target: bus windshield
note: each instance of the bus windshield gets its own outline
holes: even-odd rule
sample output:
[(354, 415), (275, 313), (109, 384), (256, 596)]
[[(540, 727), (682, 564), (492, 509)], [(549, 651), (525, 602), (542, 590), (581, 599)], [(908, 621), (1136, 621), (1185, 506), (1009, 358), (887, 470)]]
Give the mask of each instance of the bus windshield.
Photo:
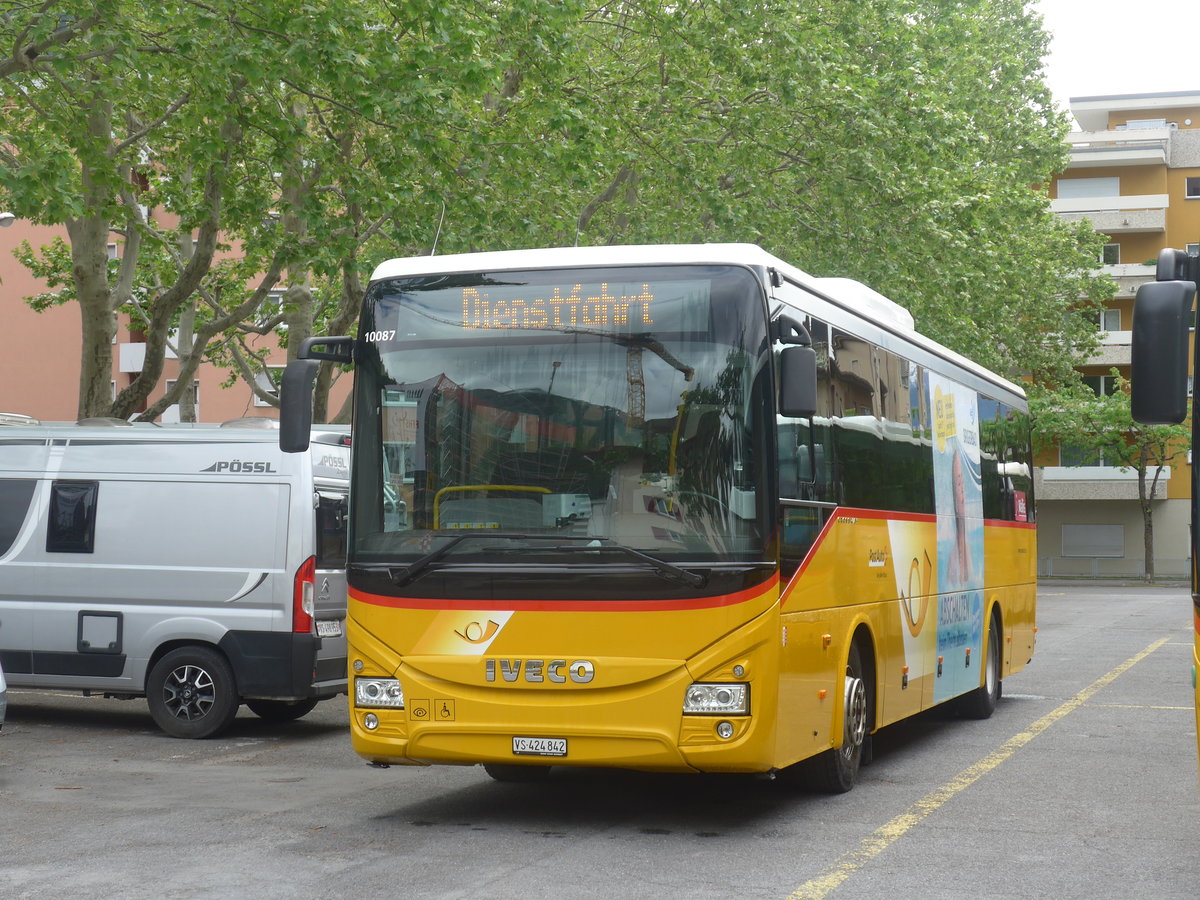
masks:
[(646, 569), (668, 578), (681, 567), (763, 560), (767, 519), (761, 449), (769, 414), (769, 358), (764, 291), (750, 270), (734, 266), (660, 266), (426, 276), (377, 282), (367, 294), (357, 375), (356, 470), (352, 498), (351, 564), (402, 566), (417, 567), (486, 565), (490, 573), (575, 564)]

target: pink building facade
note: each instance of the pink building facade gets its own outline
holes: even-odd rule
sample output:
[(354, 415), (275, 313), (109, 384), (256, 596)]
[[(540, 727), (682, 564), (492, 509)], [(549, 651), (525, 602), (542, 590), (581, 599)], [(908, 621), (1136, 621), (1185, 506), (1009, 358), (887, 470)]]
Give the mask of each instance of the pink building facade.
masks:
[[(59, 237), (67, 239), (65, 228), (41, 226), (0, 212), (0, 305), (0, 332), (4, 334), (6, 351), (0, 354), (0, 413), (18, 413), (43, 421), (76, 421), (78, 408), (81, 347), (80, 310), (74, 302), (36, 313), (24, 300), (48, 289), (14, 257), (14, 251), (26, 240), (36, 249)], [(231, 372), (203, 363), (194, 378), (198, 422), (217, 423), (248, 416), (278, 418), (278, 410), (255, 396), (251, 388), (240, 380), (231, 387), (223, 387)], [(145, 347), (139, 335), (130, 331), (126, 318), (121, 315), (113, 348), (112, 381), (114, 396), (140, 374)], [(176, 378), (180, 364), (171, 357), (166, 361), (163, 377), (150, 396), (150, 402), (162, 397)], [(284, 366), (287, 353), (279, 348), (273, 336), (259, 337), (251, 346), (271, 348), (268, 358), (270, 366)], [(332, 411), (339, 409), (349, 390), (351, 379), (343, 377), (334, 389), (330, 404)], [(170, 407), (161, 418), (162, 422), (180, 421), (178, 407)], [(119, 252), (115, 234), (109, 253)]]

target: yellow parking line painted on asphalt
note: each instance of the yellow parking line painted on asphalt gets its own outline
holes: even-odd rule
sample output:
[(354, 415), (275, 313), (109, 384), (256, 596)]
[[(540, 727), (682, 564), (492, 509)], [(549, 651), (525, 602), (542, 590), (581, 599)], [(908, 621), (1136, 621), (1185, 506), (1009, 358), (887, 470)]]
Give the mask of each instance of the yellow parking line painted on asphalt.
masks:
[(857, 848), (849, 852), (825, 872), (790, 893), (788, 900), (822, 900), (860, 869), (952, 798), (998, 766), (1056, 722), (1073, 712), (1139, 662), (1168, 643), (1170, 637), (1164, 637), (1108, 672), (1057, 708), (1033, 723), (1028, 729), (1012, 737), (988, 756), (959, 773), (955, 778), (925, 796), (863, 840)]
[(1135, 705), (1131, 704), (1091, 704), (1096, 708), (1163, 710), (1194, 712), (1194, 707), (1188, 706), (1147, 705), (1143, 704)]

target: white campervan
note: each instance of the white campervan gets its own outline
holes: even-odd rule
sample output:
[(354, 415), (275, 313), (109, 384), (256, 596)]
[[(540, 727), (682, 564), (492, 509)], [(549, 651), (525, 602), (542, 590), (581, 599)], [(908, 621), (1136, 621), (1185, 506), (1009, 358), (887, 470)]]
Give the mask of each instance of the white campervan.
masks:
[(305, 715), (319, 700), (345, 692), (347, 683), (345, 637), (345, 528), (350, 438), (347, 430), (315, 428), (309, 454), (282, 454), (275, 429), (206, 426), (27, 425), (0, 428), (0, 661), (11, 688), (83, 690), (118, 697), (146, 696), (152, 716), (164, 731), (177, 737), (211, 737), (229, 726), (242, 702), (263, 718), (286, 721)]

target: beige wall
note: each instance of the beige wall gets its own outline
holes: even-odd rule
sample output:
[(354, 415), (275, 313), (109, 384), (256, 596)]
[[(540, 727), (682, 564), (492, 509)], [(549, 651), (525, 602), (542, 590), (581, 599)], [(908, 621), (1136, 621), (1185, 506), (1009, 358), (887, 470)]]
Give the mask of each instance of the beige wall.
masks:
[[(1040, 575), (1130, 576), (1140, 577), (1144, 569), (1144, 533), (1139, 504), (1126, 501), (1054, 501), (1037, 504), (1038, 570)], [(1183, 577), (1188, 574), (1190, 503), (1186, 500), (1167, 500), (1154, 503), (1154, 554), (1156, 562), (1156, 576)], [(1061, 532), (1063, 524), (1119, 524), (1123, 526), (1125, 539), (1125, 558), (1062, 558)]]

